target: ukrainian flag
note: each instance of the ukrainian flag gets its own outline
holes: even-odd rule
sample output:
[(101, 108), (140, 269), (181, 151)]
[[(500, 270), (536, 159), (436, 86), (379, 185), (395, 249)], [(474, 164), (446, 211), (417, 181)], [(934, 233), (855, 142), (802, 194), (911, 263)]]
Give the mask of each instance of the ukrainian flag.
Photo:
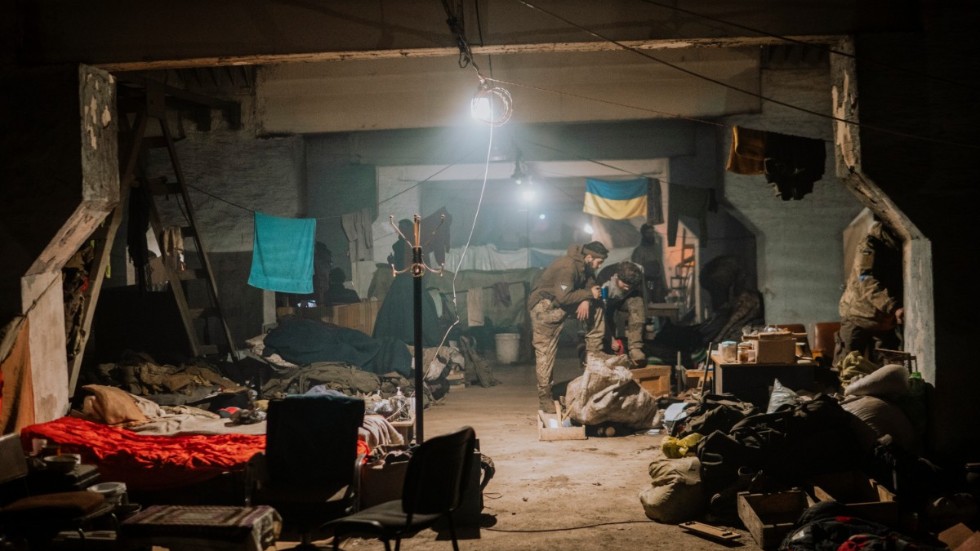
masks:
[(644, 178), (622, 181), (609, 181), (587, 178), (583, 212), (609, 219), (618, 220), (647, 216), (647, 196), (649, 184), (649, 178)]

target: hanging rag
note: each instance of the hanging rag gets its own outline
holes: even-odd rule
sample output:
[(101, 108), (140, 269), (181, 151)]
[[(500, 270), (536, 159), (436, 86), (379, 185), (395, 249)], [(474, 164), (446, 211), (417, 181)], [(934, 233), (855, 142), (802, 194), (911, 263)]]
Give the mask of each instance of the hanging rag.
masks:
[(163, 253), (166, 263), (173, 272), (180, 272), (185, 270), (186, 266), (184, 254), (184, 247), (181, 228), (177, 226), (168, 226), (163, 233)]
[[(450, 249), (450, 229), (452, 217), (445, 207), (441, 207), (431, 215), (421, 220), (421, 238), (423, 250), (423, 254), (434, 253), (437, 265), (444, 265), (446, 258), (446, 254)], [(443, 214), (445, 217), (444, 221), (442, 218)]]
[(467, 324), (469, 327), (484, 326), (483, 288), (472, 288), (467, 290), (467, 295), (466, 299), (467, 307)]
[(736, 174), (751, 175), (763, 174), (765, 170), (764, 163), (766, 155), (766, 140), (767, 132), (759, 130), (743, 128), (734, 125), (732, 129), (732, 143), (729, 156), (725, 170)]
[(373, 260), (372, 216), (368, 207), (358, 211), (341, 215), (342, 226), (349, 243), (349, 255), (352, 262), (365, 260), (369, 261)]
[(661, 182), (657, 179), (649, 179), (647, 191), (647, 223), (653, 225), (657, 225), (664, 222), (662, 199)]
[(680, 216), (688, 216), (698, 219), (698, 237), (704, 245), (708, 238), (707, 219), (708, 212), (717, 212), (718, 208), (714, 189), (688, 187), (670, 183), (668, 205), (668, 246), (675, 246), (678, 224)]
[(510, 307), (512, 299), (510, 291), (510, 282), (498, 282), (493, 284), (492, 288), (493, 298), (493, 305), (500, 307)]
[(823, 176), (826, 157), (825, 145), (822, 140), (746, 128), (735, 126), (732, 130), (732, 144), (726, 168), (729, 172), (748, 175), (765, 174), (767, 182), (773, 185), (776, 194), (784, 200), (801, 199), (813, 190), (813, 184)]
[(313, 263), (316, 219), (297, 219), (276, 217), (257, 212), (254, 216), (254, 236), (252, 264), (248, 284), (258, 288), (287, 293), (308, 294), (313, 292)]

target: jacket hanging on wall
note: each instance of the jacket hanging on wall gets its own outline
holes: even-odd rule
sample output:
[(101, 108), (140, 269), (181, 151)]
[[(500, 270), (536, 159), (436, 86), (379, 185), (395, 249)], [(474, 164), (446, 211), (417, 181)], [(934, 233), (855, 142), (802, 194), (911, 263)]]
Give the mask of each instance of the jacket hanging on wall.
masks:
[(813, 184), (823, 176), (826, 157), (824, 141), (815, 139), (739, 127), (735, 126), (732, 130), (732, 144), (726, 170), (733, 173), (750, 175), (765, 174), (767, 182), (772, 184), (777, 194), (784, 200), (801, 199), (813, 190)]

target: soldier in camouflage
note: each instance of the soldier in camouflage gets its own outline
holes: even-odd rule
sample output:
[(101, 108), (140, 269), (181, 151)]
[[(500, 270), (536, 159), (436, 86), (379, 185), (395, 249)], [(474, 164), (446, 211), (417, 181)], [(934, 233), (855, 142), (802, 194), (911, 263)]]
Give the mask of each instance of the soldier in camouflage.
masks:
[(635, 364), (642, 365), (646, 364), (646, 355), (643, 349), (643, 330), (646, 320), (646, 306), (644, 296), (644, 273), (640, 265), (629, 261), (623, 261), (611, 267), (613, 272), (603, 284), (606, 289), (607, 302), (605, 307), (606, 339), (613, 353), (624, 353), (617, 338), (617, 330), (621, 325), (625, 325), (624, 334), (629, 357)]
[(585, 337), (587, 350), (600, 353), (605, 325), (601, 308), (594, 308), (592, 304), (600, 298), (600, 287), (596, 284), (595, 275), (599, 267), (608, 255), (608, 250), (601, 242), (594, 241), (583, 245), (573, 245), (569, 247), (566, 256), (556, 259), (539, 277), (528, 299), (533, 345), (535, 353), (537, 384), (540, 410), (551, 413), (555, 412), (552, 395), (553, 371), (559, 338), (563, 324), (568, 315), (573, 314), (580, 320), (590, 322), (590, 327)]
[(898, 349), (902, 344), (897, 328), (903, 323), (904, 311), (902, 304), (902, 262), (900, 241), (880, 221), (876, 221), (860, 245), (850, 277), (839, 304), (841, 327), (836, 339), (834, 365), (839, 367), (842, 360), (852, 351), (856, 350), (873, 363), (881, 362), (874, 351), (875, 347), (885, 349)]

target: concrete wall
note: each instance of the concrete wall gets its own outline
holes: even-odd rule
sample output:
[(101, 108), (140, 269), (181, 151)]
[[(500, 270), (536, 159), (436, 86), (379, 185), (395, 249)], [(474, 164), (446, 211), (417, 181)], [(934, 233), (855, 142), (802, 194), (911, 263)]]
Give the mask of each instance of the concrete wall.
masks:
[[(862, 207), (834, 175), (833, 132), (830, 119), (807, 114), (765, 101), (762, 113), (725, 118), (727, 124), (818, 139), (828, 142), (824, 177), (814, 185), (814, 191), (800, 200), (782, 201), (762, 175), (748, 176), (724, 172), (725, 197), (756, 234), (758, 251), (758, 285), (764, 296), (767, 323), (805, 323), (809, 329), (816, 322), (839, 320), (837, 306), (846, 277), (843, 260), (843, 231)], [(827, 66), (771, 69), (762, 71), (762, 89), (765, 96), (820, 113), (831, 114), (830, 80)], [(720, 136), (723, 146), (715, 166), (723, 166), (731, 145), (731, 133), (726, 129)]]
[[(267, 309), (263, 291), (247, 286), (254, 234), (253, 211), (284, 217), (311, 217), (306, 201), (306, 160), (303, 138), (299, 136), (256, 138), (249, 130), (198, 132), (191, 127), (186, 129), (186, 137), (177, 143), (177, 153), (197, 218), (201, 240), (212, 261), (220, 301), (237, 347), (242, 347), (244, 340), (260, 333), (262, 324), (274, 320), (274, 312)], [(127, 223), (120, 226), (113, 257), (113, 273), (119, 275), (105, 282), (107, 286), (132, 285), (134, 281), (121, 275), (132, 270), (126, 251)], [(176, 196), (155, 198), (164, 225), (187, 225)], [(149, 177), (165, 176), (175, 182), (170, 159), (165, 149), (153, 150), (146, 171)], [(196, 266), (192, 249), (185, 252), (190, 266)], [(189, 289), (190, 297), (201, 296), (202, 290)], [(224, 338), (215, 333), (214, 339), (220, 343)]]
[(31, 376), (34, 390), (34, 422), (44, 422), (66, 414), (70, 390), (66, 346), (62, 268), (119, 202), (119, 183), (115, 111), (114, 79), (106, 72), (81, 65), (9, 72), (0, 81), (4, 93), (0, 102), (0, 117), (6, 126), (0, 142), (0, 171), (4, 176), (3, 199), (0, 203), (0, 258), (4, 258), (0, 272), (0, 319), (7, 320), (20, 313), (28, 317), (30, 329)]
[(980, 52), (980, 38), (975, 31), (980, 21), (980, 14), (970, 5), (938, 2), (923, 9), (923, 33), (884, 33), (857, 37), (855, 50), (865, 59), (894, 60), (894, 64), (858, 64), (858, 80), (862, 120), (866, 125), (861, 132), (863, 170), (909, 217), (932, 243), (931, 275), (935, 284), (933, 320), (924, 320), (935, 329), (935, 393), (932, 399), (935, 420), (933, 446), (945, 453), (976, 458), (980, 452), (980, 434), (971, 425), (980, 413), (974, 369), (976, 358), (972, 343), (976, 341), (976, 304), (980, 303), (980, 289), (975, 280), (976, 244), (980, 234), (975, 219), (980, 192), (975, 183), (980, 180), (980, 164), (976, 163), (978, 111), (972, 108), (978, 76), (964, 67)]

